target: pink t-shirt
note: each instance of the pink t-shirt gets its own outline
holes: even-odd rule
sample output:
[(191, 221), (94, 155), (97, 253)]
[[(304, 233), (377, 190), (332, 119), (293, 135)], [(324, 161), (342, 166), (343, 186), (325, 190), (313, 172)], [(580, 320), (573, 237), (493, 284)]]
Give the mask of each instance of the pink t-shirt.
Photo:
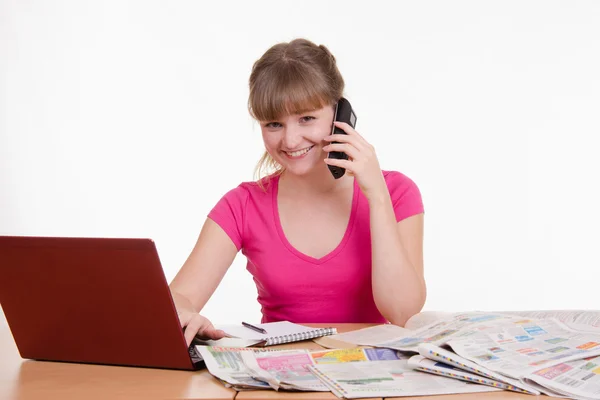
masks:
[[(280, 223), (277, 204), (278, 175), (265, 185), (266, 191), (260, 188), (256, 182), (244, 182), (224, 195), (207, 216), (214, 221), (227, 233), (235, 245), (247, 257), (247, 269), (252, 275), (258, 290), (258, 300), (262, 308), (262, 323), (285, 320), (298, 323), (386, 323), (385, 319), (378, 310), (374, 302), (371, 281), (371, 265), (370, 219), (368, 202), (355, 180), (351, 214), (345, 234), (337, 247), (324, 257), (316, 259), (299, 252), (287, 241)], [(424, 212), (421, 195), (417, 186), (411, 179), (399, 172), (383, 171), (390, 194), (397, 221)]]

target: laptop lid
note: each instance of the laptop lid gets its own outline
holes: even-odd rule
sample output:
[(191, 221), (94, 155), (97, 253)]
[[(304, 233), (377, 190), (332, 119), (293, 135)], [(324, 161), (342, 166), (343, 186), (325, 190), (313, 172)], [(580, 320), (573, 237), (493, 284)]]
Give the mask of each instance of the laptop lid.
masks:
[(148, 239), (32, 237), (0, 236), (0, 303), (22, 358), (42, 360), (192, 370), (202, 366), (199, 359), (192, 361), (193, 347), (188, 349), (154, 242)]

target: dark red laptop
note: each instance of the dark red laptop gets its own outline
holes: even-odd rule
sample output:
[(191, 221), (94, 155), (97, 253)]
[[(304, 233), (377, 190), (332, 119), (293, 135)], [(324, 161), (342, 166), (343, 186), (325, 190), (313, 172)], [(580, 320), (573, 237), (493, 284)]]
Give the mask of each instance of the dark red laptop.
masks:
[(192, 346), (188, 350), (154, 242), (149, 239), (32, 237), (0, 236), (0, 303), (21, 356), (27, 359), (192, 370), (204, 367)]

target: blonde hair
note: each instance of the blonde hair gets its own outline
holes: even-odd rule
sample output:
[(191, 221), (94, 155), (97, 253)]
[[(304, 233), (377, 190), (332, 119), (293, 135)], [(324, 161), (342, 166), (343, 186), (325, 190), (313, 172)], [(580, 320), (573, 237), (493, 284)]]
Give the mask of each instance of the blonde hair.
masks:
[[(344, 81), (337, 67), (336, 59), (324, 45), (318, 45), (308, 40), (300, 38), (288, 42), (278, 43), (270, 48), (254, 63), (249, 80), (249, 90), (248, 109), (251, 116), (258, 121), (272, 121), (291, 114), (297, 114), (335, 104), (342, 97), (344, 88)], [(263, 177), (267, 178), (283, 173), (283, 167), (278, 163), (265, 151), (258, 163), (255, 170), (255, 176), (259, 184), (263, 188)]]

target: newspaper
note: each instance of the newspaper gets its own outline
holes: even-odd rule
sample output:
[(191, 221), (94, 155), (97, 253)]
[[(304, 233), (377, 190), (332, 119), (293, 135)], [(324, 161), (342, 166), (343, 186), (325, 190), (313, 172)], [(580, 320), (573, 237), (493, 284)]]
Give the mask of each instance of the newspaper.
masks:
[[(435, 341), (439, 346), (453, 335), (453, 330), (464, 330), (470, 326), (486, 321), (491, 322), (501, 320), (518, 320), (524, 317), (539, 319), (550, 318), (556, 318), (572, 329), (591, 333), (600, 332), (600, 310), (551, 310), (547, 311), (505, 311), (497, 312), (473, 311), (456, 313), (433, 311), (424, 311), (413, 316), (408, 320), (404, 328), (390, 324), (383, 324), (313, 340), (322, 346), (331, 348), (340, 347), (342, 343), (353, 345), (387, 347), (405, 351), (414, 352), (419, 343)], [(469, 335), (468, 331), (462, 334)]]
[(384, 360), (397, 360), (401, 358), (401, 354), (391, 349), (375, 348), (361, 348), (334, 350), (323, 350), (311, 351), (303, 349), (278, 350), (272, 349), (226, 348), (206, 346), (197, 346), (198, 350), (205, 360), (207, 368), (211, 374), (235, 389), (261, 389), (315, 391), (331, 391), (325, 384), (309, 371), (308, 366), (352, 362), (370, 362)]
[(353, 349), (321, 350), (314, 350), (310, 352), (311, 357), (315, 362), (315, 364), (334, 364), (346, 362), (369, 361), (377, 361), (390, 360), (407, 359), (408, 357), (399, 352), (391, 349), (381, 348), (355, 348)]
[(600, 399), (600, 357), (590, 357), (584, 359), (572, 361), (555, 365), (551, 367), (541, 369), (525, 377), (525, 381), (534, 382), (546, 388), (549, 388), (560, 395), (583, 400), (592, 399)]
[[(600, 399), (600, 334), (574, 329), (573, 325), (585, 325), (589, 328), (593, 328), (594, 320), (591, 314), (569, 312), (562, 314), (562, 318), (572, 323), (568, 326), (555, 318), (537, 319), (525, 316), (497, 321), (463, 325), (462, 331), (452, 333), (443, 342), (456, 353), (427, 342), (436, 342), (436, 337), (425, 338), (417, 347), (421, 356), (432, 359), (429, 361), (416, 357), (410, 359), (408, 364), (416, 369), (460, 379), (493, 379), (501, 384), (513, 386), (496, 386), (511, 390), (522, 390), (534, 394), (536, 391), (551, 396), (579, 399)], [(442, 363), (477, 375), (469, 376), (457, 369), (448, 371)], [(534, 316), (546, 316), (535, 311)], [(493, 382), (478, 382), (486, 385)]]
[(248, 348), (233, 348), (220, 347), (197, 345), (196, 348), (204, 360), (207, 368), (211, 374), (223, 382), (227, 387), (231, 387), (237, 390), (252, 389), (270, 389), (269, 383), (256, 379), (252, 376), (252, 372), (244, 363), (242, 357), (242, 353), (248, 352), (253, 354), (257, 351), (273, 351), (271, 350), (260, 350)]
[(406, 322), (404, 327), (410, 330), (415, 330), (430, 324), (439, 320), (451, 318), (450, 317), (457, 312), (439, 311), (422, 311), (409, 318)]
[(346, 332), (313, 340), (319, 344), (323, 343), (326, 344), (331, 340), (340, 341), (357, 345), (375, 346), (379, 344), (394, 340), (411, 334), (411, 330), (391, 324), (381, 324), (353, 331)]
[(426, 358), (420, 355), (414, 355), (407, 362), (410, 367), (417, 370), (468, 382), (477, 383), (501, 389), (516, 391), (520, 393), (535, 394), (539, 394), (538, 390), (534, 392), (529, 392), (503, 382), (468, 372), (460, 368), (441, 362)]
[(530, 319), (524, 319), (519, 321), (492, 326), (483, 327), (467, 337), (459, 337), (450, 339), (447, 343), (455, 353), (465, 358), (489, 369), (515, 379), (519, 379), (542, 368), (573, 360), (600, 355), (600, 335), (596, 334), (582, 333), (571, 329), (557, 320), (553, 319), (534, 320)]
[(505, 314), (474, 311), (474, 312), (459, 313), (453, 314), (448, 318), (436, 321), (419, 329), (410, 332), (409, 334), (383, 342), (370, 344), (373, 345), (407, 352), (418, 353), (418, 344), (425, 343), (431, 343), (437, 345), (442, 345), (452, 338), (460, 338), (467, 337), (477, 332), (478, 330), (504, 323), (504, 322), (521, 320), (521, 317)]
[(466, 360), (450, 351), (430, 345), (426, 344), (419, 346), (420, 354), (425, 354), (427, 358), (420, 355), (414, 356), (408, 360), (408, 364), (415, 369), (451, 377), (457, 379), (468, 380), (501, 388), (531, 394), (538, 392), (555, 397), (568, 397), (574, 399), (600, 399), (600, 356), (594, 356), (583, 359), (566, 362), (543, 368), (525, 376), (520, 380), (513, 380)]
[[(572, 329), (591, 332), (598, 332), (600, 329), (600, 310), (593, 310), (564, 309), (560, 310), (523, 310), (501, 311), (490, 311), (494, 313), (506, 314), (538, 319), (556, 318)], [(438, 320), (449, 318), (457, 312), (433, 311), (423, 311), (411, 317), (406, 323), (404, 327), (410, 330), (415, 330)]]
[[(570, 327), (556, 319), (534, 319), (533, 317), (502, 313), (474, 311), (454, 314), (421, 327), (413, 331), (387, 324), (353, 332), (345, 338), (373, 348), (353, 348), (311, 351), (197, 346), (210, 372), (228, 386), (238, 390), (261, 389), (317, 391), (332, 390), (337, 397), (383, 397), (454, 393), (493, 390), (512, 390), (517, 392), (586, 399), (598, 398), (600, 343), (600, 334), (573, 329), (573, 325), (586, 325), (592, 328), (595, 323), (593, 315), (568, 313), (560, 316), (572, 323)], [(453, 366), (466, 370), (443, 374), (441, 361), (449, 365), (448, 360), (436, 360), (426, 350), (431, 348), (448, 352), (456, 362)], [(408, 358), (415, 354), (434, 359), (434, 363), (415, 357), (409, 365)], [(424, 377), (444, 380), (425, 384)], [(477, 375), (470, 377), (466, 372)], [(472, 386), (480, 386), (476, 391)], [(416, 370), (419, 363), (421, 371)]]
[(323, 381), (338, 397), (351, 398), (390, 397), (432, 395), (501, 391), (501, 389), (430, 374), (414, 370), (408, 365), (407, 360), (380, 361), (375, 361), (368, 363), (347, 363), (309, 366), (309, 369)]
[[(597, 321), (595, 312), (579, 312), (567, 311), (550, 313), (568, 322), (569, 326), (554, 318), (536, 319), (531, 316), (545, 316), (549, 315), (538, 311), (524, 316), (513, 314), (476, 312), (456, 313), (418, 329), (405, 336), (382, 342), (376, 341), (362, 343), (409, 352), (419, 352), (421, 356), (431, 357), (423, 353), (423, 347), (428, 345), (439, 346), (448, 345), (456, 353), (455, 357), (462, 361), (463, 366), (453, 365), (464, 369), (468, 362), (480, 375), (507, 385), (511, 385), (513, 390), (533, 393), (538, 392), (552, 396), (588, 399), (593, 398), (600, 399), (595, 391), (600, 370), (583, 375), (590, 381), (583, 385), (583, 378), (571, 370), (570, 363), (581, 363), (583, 358), (594, 359), (600, 355), (600, 333), (595, 330)], [(571, 386), (581, 388), (576, 393)], [(551, 383), (547, 381), (549, 376), (554, 378)], [(560, 378), (554, 377), (561, 371)], [(439, 364), (436, 372), (441, 372)], [(590, 368), (590, 364), (583, 364)], [(414, 359), (412, 365), (418, 360)]]
[[(437, 313), (431, 312), (423, 313), (423, 317), (413, 316), (414, 321), (410, 326), (416, 326), (426, 322), (426, 324), (417, 329), (413, 330), (396, 326), (391, 324), (383, 324), (331, 336), (325, 340), (318, 339), (314, 341), (327, 347), (329, 342), (338, 343), (351, 343), (355, 345), (381, 347), (412, 353), (417, 353), (417, 348), (420, 343), (429, 342), (442, 345), (451, 337), (457, 336), (468, 336), (471, 332), (468, 327), (486, 322), (490, 324), (499, 323), (506, 320), (512, 320), (523, 319), (518, 316), (496, 313), (474, 311), (462, 313)], [(434, 317), (443, 317), (438, 320)]]
[(272, 389), (277, 390), (284, 389), (291, 390), (314, 391), (330, 391), (330, 389), (319, 380), (307, 367), (315, 364), (308, 350), (295, 350), (288, 352), (277, 352), (258, 354), (251, 352), (246, 352), (242, 353), (242, 359), (253, 377), (269, 384)]
[[(471, 381), (475, 381), (483, 384), (487, 384), (507, 390), (536, 395), (541, 393), (534, 386), (524, 383), (519, 380), (510, 378), (497, 373), (466, 359), (446, 349), (430, 344), (422, 344), (418, 346), (419, 356), (413, 356), (409, 361), (409, 365), (433, 373), (439, 372), (446, 376), (452, 376), (458, 379), (464, 377)], [(432, 364), (426, 361), (420, 362), (422, 360), (414, 357), (421, 357), (429, 360), (435, 364)], [(439, 368), (451, 368), (455, 371), (450, 372)]]
[(600, 333), (600, 310), (540, 310), (536, 311), (503, 311), (502, 313), (537, 319), (544, 319), (553, 318), (557, 319), (572, 329), (584, 332), (593, 333)]
[(353, 349), (345, 349), (317, 351), (301, 350), (290, 351), (283, 353), (274, 352), (268, 353), (243, 353), (242, 358), (247, 367), (252, 371), (252, 376), (269, 384), (275, 390), (283, 389), (307, 391), (331, 391), (328, 387), (308, 369), (308, 366), (316, 365), (385, 360), (397, 360), (401, 358), (397, 351), (389, 349), (366, 349), (357, 348)]

